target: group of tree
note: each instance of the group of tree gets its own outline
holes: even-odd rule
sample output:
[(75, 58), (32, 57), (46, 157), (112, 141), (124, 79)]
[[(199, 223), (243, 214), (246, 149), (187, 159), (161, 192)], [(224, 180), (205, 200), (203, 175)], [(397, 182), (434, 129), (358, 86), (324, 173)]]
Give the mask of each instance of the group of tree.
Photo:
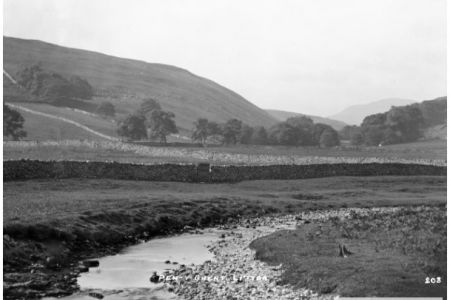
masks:
[(21, 114), (17, 111), (11, 108), (7, 105), (3, 103), (3, 136), (7, 138), (11, 138), (13, 140), (18, 140), (26, 136), (26, 132), (23, 129), (24, 119)]
[(93, 89), (87, 80), (77, 76), (72, 76), (67, 78), (57, 73), (48, 71), (43, 69), (40, 64), (35, 64), (24, 68), (17, 73), (16, 76), (17, 83), (28, 91), (33, 95), (49, 100), (55, 101), (61, 98), (78, 99), (88, 100), (92, 98), (93, 94)]
[(393, 107), (387, 112), (370, 115), (365, 118), (360, 126), (347, 126), (342, 129), (340, 133), (343, 139), (349, 139), (353, 145), (365, 145), (370, 146), (412, 142), (417, 140), (422, 137), (423, 131), (427, 127), (439, 124), (446, 123), (446, 96), (435, 100), (426, 101), (405, 106)]
[(231, 119), (224, 123), (220, 124), (209, 120), (205, 118), (200, 118), (194, 122), (194, 127), (192, 135), (192, 140), (201, 142), (202, 144), (206, 144), (208, 140), (212, 140), (212, 142), (230, 145), (231, 144), (265, 144), (267, 141), (267, 133), (264, 127), (251, 127), (248, 125), (237, 119)]
[(106, 118), (109, 117), (114, 117), (116, 113), (114, 105), (110, 102), (108, 102), (104, 101), (97, 106), (95, 113), (101, 116)]
[[(178, 133), (178, 130), (174, 119), (175, 117), (174, 113), (162, 110), (160, 103), (153, 99), (145, 99), (142, 103), (137, 111), (129, 115), (119, 123), (117, 131), (118, 135), (130, 140), (139, 140), (149, 138), (163, 143), (167, 143), (167, 136), (171, 134)], [(146, 133), (150, 130), (150, 136)]]
[(332, 147), (340, 144), (338, 133), (329, 125), (319, 123), (315, 124), (310, 118), (303, 116), (290, 118), (284, 122), (281, 122), (271, 127), (268, 131), (263, 126), (252, 127), (237, 119), (231, 119), (224, 123), (220, 124), (201, 118), (194, 122), (194, 127), (192, 137), (193, 141), (198, 141), (205, 144), (209, 137), (224, 144), (242, 144), (265, 145), (280, 145), (303, 146), (311, 146)]
[(290, 117), (284, 122), (279, 123), (269, 129), (268, 138), (270, 143), (273, 144), (297, 146), (310, 146), (331, 147), (339, 145), (340, 143), (338, 132), (329, 125), (320, 123), (314, 123), (311, 118), (304, 116)]

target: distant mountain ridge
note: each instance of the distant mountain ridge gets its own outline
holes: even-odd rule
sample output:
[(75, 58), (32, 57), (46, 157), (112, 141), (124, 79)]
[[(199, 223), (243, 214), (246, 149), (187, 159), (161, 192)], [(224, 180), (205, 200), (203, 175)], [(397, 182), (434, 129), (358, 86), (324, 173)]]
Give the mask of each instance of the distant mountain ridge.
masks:
[(313, 115), (308, 115), (294, 112), (290, 112), (286, 111), (270, 109), (266, 109), (266, 113), (267, 112), (273, 117), (279, 121), (284, 121), (291, 117), (304, 116), (311, 118), (314, 122), (315, 123), (321, 123), (329, 125), (334, 128), (334, 129), (339, 131), (340, 130), (347, 125), (345, 122), (340, 121)]
[(384, 112), (389, 110), (393, 106), (403, 106), (411, 104), (417, 102), (409, 99), (395, 98), (387, 98), (376, 101), (364, 104), (353, 105), (336, 114), (329, 116), (329, 118), (341, 121), (351, 125), (360, 125), (365, 117), (371, 115)]
[[(95, 89), (95, 95), (91, 101), (95, 104), (107, 101), (113, 103), (119, 116), (123, 116), (137, 110), (143, 98), (152, 98), (159, 101), (163, 109), (175, 112), (177, 126), (186, 131), (190, 130), (194, 121), (198, 118), (207, 118), (212, 121), (224, 122), (232, 118), (237, 118), (252, 126), (262, 126), (269, 127), (276, 123), (275, 119), (266, 112), (236, 93), (210, 80), (193, 74), (183, 69), (168, 65), (149, 63), (141, 61), (111, 56), (86, 50), (69, 48), (35, 40), (29, 40), (7, 37), (3, 37), (4, 69), (13, 76), (24, 67), (38, 63), (45, 69), (67, 76), (75, 75), (87, 80)], [(10, 97), (15, 101), (21, 100)]]

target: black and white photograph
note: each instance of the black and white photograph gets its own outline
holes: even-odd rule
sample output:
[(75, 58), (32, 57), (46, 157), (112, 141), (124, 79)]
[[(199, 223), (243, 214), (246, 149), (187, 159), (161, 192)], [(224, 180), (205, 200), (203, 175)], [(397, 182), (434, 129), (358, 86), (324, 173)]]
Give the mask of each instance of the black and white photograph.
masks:
[(3, 280), (2, 299), (87, 300), (277, 300), (320, 300), (447, 299), (447, 0), (3, 0), (3, 135), (2, 152)]

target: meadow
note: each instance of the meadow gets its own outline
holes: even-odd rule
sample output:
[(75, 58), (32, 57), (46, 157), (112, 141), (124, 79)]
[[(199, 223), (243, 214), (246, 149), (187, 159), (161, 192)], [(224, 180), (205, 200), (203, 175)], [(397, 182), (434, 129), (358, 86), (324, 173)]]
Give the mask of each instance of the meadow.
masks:
[[(348, 207), (365, 207), (399, 205), (440, 205), (445, 203), (446, 178), (441, 176), (386, 176), (382, 177), (338, 177), (300, 180), (269, 180), (247, 181), (237, 183), (205, 184), (169, 182), (145, 182), (101, 179), (97, 180), (68, 179), (64, 180), (36, 180), (4, 182), (4, 228), (16, 224), (59, 223), (59, 226), (72, 226), (63, 220), (85, 217), (118, 213), (126, 215), (141, 215), (140, 209), (144, 209), (153, 215), (158, 212), (158, 206), (162, 209), (159, 213), (174, 211), (185, 212), (177, 204), (182, 204), (201, 215), (207, 215), (207, 210), (200, 209), (202, 203), (211, 208), (232, 207), (242, 208), (241, 214), (263, 214), (265, 209), (278, 213), (317, 209)], [(248, 205), (251, 209), (246, 211)]]
[[(298, 287), (307, 287), (323, 294), (336, 293), (341, 296), (356, 297), (378, 296), (383, 297), (425, 297), (438, 296), (446, 296), (447, 248), (446, 207), (441, 207), (430, 207), (402, 208), (395, 211), (372, 211), (362, 215), (354, 213), (348, 218), (330, 218), (330, 220), (301, 225), (295, 230), (277, 232), (252, 242), (251, 247), (256, 250), (256, 258), (274, 265), (283, 264), (284, 270), (282, 281)], [(349, 252), (344, 257), (340, 254), (339, 245), (344, 245)]]

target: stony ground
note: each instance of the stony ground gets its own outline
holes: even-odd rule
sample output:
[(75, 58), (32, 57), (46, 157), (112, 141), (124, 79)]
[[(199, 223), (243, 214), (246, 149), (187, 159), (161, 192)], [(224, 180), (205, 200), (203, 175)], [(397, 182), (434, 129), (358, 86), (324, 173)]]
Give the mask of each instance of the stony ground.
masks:
[[(181, 267), (177, 270), (167, 272), (165, 280), (167, 289), (187, 299), (301, 299), (312, 298), (329, 299), (337, 295), (319, 295), (313, 291), (305, 289), (294, 289), (288, 285), (281, 285), (280, 280), (282, 272), (282, 265), (276, 266), (270, 266), (255, 259), (254, 251), (248, 247), (253, 240), (281, 229), (291, 229), (313, 220), (325, 220), (331, 217), (347, 218), (352, 211), (358, 213), (364, 213), (369, 209), (342, 209), (332, 211), (307, 213), (296, 215), (289, 215), (281, 217), (271, 217), (248, 219), (232, 226), (221, 226), (220, 229), (225, 229), (221, 239), (208, 247), (215, 255), (215, 260), (197, 266)], [(372, 210), (394, 211), (399, 208), (373, 208)], [(170, 280), (170, 276), (177, 276), (175, 280)]]

